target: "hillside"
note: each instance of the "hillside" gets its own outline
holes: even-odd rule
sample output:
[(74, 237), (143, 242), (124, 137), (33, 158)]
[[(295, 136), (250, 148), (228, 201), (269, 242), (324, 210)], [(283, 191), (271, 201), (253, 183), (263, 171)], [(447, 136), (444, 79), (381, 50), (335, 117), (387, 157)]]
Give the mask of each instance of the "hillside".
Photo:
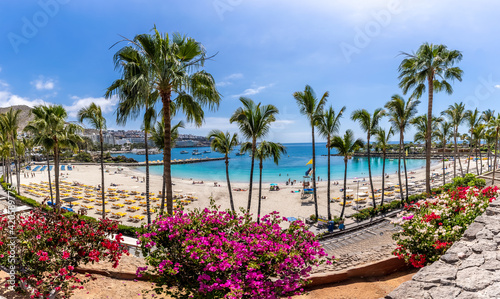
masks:
[(30, 121), (34, 118), (30, 113), (31, 109), (29, 106), (23, 105), (15, 105), (17, 106), (13, 106), (4, 108), (0, 108), (0, 113), (6, 113), (11, 107), (15, 110), (21, 110), (21, 112), (19, 116), (19, 131), (22, 131), (24, 128), (28, 123)]

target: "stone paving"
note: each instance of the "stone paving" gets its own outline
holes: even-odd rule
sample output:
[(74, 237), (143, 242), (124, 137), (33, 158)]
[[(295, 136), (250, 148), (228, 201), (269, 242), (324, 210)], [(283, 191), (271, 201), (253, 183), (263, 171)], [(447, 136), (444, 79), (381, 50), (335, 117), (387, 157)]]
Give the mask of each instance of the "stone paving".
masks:
[(471, 224), (460, 241), (456, 242), (439, 260), (416, 273), (411, 280), (403, 284), (384, 298), (389, 299), (408, 299), (413, 298), (417, 299), (438, 298), (442, 299), (451, 298), (465, 299), (484, 298), (500, 298), (500, 199), (492, 202), (483, 215), (476, 218), (475, 222)]

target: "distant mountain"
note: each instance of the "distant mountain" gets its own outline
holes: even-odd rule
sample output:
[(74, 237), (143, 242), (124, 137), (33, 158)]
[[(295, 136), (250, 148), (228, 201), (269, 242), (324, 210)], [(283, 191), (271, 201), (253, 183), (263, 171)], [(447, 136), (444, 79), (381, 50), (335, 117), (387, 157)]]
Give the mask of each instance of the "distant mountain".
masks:
[(28, 107), (30, 106), (22, 105), (15, 105), (17, 106), (13, 106), (4, 108), (0, 108), (0, 114), (8, 112), (10, 108), (13, 108), (13, 110), (21, 110), (21, 112), (19, 116), (19, 130), (17, 131), (22, 131), (24, 128), (28, 123), (30, 121), (34, 119), (34, 116), (29, 114), (32, 108)]

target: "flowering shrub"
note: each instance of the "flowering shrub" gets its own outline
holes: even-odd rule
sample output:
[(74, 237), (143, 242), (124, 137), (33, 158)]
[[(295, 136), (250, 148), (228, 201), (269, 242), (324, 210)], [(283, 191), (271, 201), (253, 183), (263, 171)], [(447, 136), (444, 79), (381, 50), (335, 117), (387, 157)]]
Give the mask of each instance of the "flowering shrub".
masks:
[(457, 240), (461, 237), (467, 227), (478, 215), (482, 214), (490, 202), (496, 199), (500, 193), (499, 189), (495, 186), (482, 189), (474, 187), (460, 187), (446, 191), (439, 196), (405, 205), (405, 210), (398, 215), (398, 219), (394, 223), (401, 226), (403, 230), (393, 235), (397, 243), (397, 247), (393, 253), (400, 258), (418, 268), (435, 261)]
[[(22, 291), (20, 283), (30, 289), (31, 298), (48, 297), (51, 291), (55, 290), (63, 297), (68, 297), (75, 288), (83, 288), (83, 283), (89, 280), (90, 275), (83, 281), (77, 278), (74, 269), (79, 265), (91, 262), (98, 262), (105, 259), (114, 263), (113, 267), (117, 267), (119, 261), (123, 253), (129, 254), (121, 246), (121, 234), (116, 235), (115, 240), (107, 239), (109, 235), (117, 231), (117, 223), (107, 219), (97, 222), (86, 222), (80, 219), (75, 215), (70, 218), (51, 213), (43, 214), (39, 208), (28, 213), (20, 216), (0, 216), (0, 265), (9, 269), (11, 276), (15, 273), (15, 290)], [(9, 280), (5, 287), (11, 287)]]
[(150, 232), (139, 236), (139, 241), (148, 266), (137, 270), (139, 276), (146, 274), (159, 275), (155, 279), (156, 286), (155, 291), (159, 294), (167, 287), (166, 293), (177, 298), (231, 298), (275, 298), (302, 293), (305, 280), (312, 268), (325, 262), (331, 263), (326, 254), (311, 232), (307, 230), (301, 220), (290, 223), (288, 228), (281, 228), (284, 220), (275, 212), (263, 217), (260, 224), (253, 222), (250, 215), (239, 216), (235, 213), (218, 211), (217, 207), (212, 205), (211, 209), (195, 210), (190, 212), (176, 211), (175, 216), (160, 216), (150, 225)]

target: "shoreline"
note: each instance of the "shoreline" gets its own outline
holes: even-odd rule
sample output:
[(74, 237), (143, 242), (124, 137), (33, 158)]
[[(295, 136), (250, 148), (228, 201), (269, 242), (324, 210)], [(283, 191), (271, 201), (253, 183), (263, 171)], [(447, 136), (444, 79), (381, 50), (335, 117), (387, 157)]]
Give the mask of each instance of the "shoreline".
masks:
[[(271, 191), (269, 184), (262, 184), (262, 205), (261, 216), (276, 211), (282, 216), (304, 219), (315, 213), (313, 195), (307, 195), (304, 199), (301, 194), (302, 186), (298, 181), (292, 186), (279, 183), (280, 191)], [(205, 208), (210, 206), (210, 197), (221, 210), (230, 209), (229, 198), (226, 180), (220, 181), (209, 180), (196, 183), (192, 180), (173, 177), (173, 195), (183, 195), (183, 199), (177, 200), (177, 204), (182, 203), (185, 209)], [(139, 193), (145, 192), (144, 174), (134, 168), (105, 165), (105, 189), (113, 188), (121, 190), (135, 191)], [(101, 182), (101, 173), (99, 165), (74, 165), (73, 170), (69, 171), (61, 171), (61, 180), (70, 183), (78, 183), (97, 187)], [(127, 216), (117, 219), (126, 225), (139, 226), (147, 221), (145, 217), (139, 222), (130, 222), (130, 216), (145, 216), (145, 206), (139, 204), (146, 199), (139, 199), (130, 205), (121, 198), (114, 202), (109, 201), (106, 206), (112, 213), (125, 212)], [(351, 204), (345, 208), (345, 216), (349, 217), (357, 212), (356, 208), (368, 207), (371, 200), (369, 196), (369, 180), (367, 176), (365, 181), (353, 182), (353, 178), (347, 178), (347, 185), (353, 198), (366, 199), (356, 202), (348, 199)], [(248, 206), (248, 182), (240, 183), (231, 181), (233, 200), (237, 211)], [(331, 185), (331, 208), (332, 216), (339, 216), (342, 206), (338, 200), (344, 195), (340, 190), (343, 186), (343, 180), (337, 180), (339, 185)], [(327, 181), (317, 182), (318, 207), (319, 215), (323, 217), (327, 217)], [(93, 196), (91, 203), (85, 202), (85, 198), (79, 200), (74, 210), (78, 211), (82, 205), (90, 205), (94, 207), (87, 211), (88, 215), (97, 218), (102, 216), (95, 211), (101, 207), (100, 197)], [(48, 182), (47, 174), (36, 173), (34, 177), (21, 175), (21, 183), (29, 187), (31, 183)], [(162, 183), (162, 177), (157, 175), (150, 175), (150, 192), (158, 199)], [(408, 171), (409, 182), (420, 183), (425, 177), (425, 168)], [(250, 211), (256, 218), (258, 202), (258, 181), (253, 183), (252, 194), (252, 202)], [(394, 174), (389, 174), (389, 178), (385, 180), (385, 187), (391, 186), (397, 189), (398, 179)], [(373, 184), (376, 189), (381, 188), (382, 175), (373, 176)], [(22, 194), (41, 202), (45, 196), (36, 197), (25, 192), (30, 188), (22, 187)], [(448, 169), (447, 182), (451, 181), (453, 170), (453, 162), (447, 162)], [(388, 191), (385, 202), (396, 199), (398, 192)], [(441, 163), (434, 163), (431, 171), (441, 173)], [(151, 201), (151, 207), (156, 209), (161, 201), (157, 199)], [(442, 185), (441, 178), (433, 182), (436, 187)], [(126, 210), (131, 206), (137, 206), (139, 210), (135, 211)], [(353, 219), (347, 218), (346, 224), (354, 223)], [(113, 204), (124, 204), (119, 208), (113, 207)], [(380, 198), (376, 198), (376, 202), (380, 205)], [(476, 168), (471, 168), (470, 172), (474, 173)], [(134, 195), (127, 198), (134, 201)], [(420, 193), (413, 189), (410, 193)], [(61, 197), (77, 195), (72, 194)], [(53, 180), (54, 171), (51, 175)]]

